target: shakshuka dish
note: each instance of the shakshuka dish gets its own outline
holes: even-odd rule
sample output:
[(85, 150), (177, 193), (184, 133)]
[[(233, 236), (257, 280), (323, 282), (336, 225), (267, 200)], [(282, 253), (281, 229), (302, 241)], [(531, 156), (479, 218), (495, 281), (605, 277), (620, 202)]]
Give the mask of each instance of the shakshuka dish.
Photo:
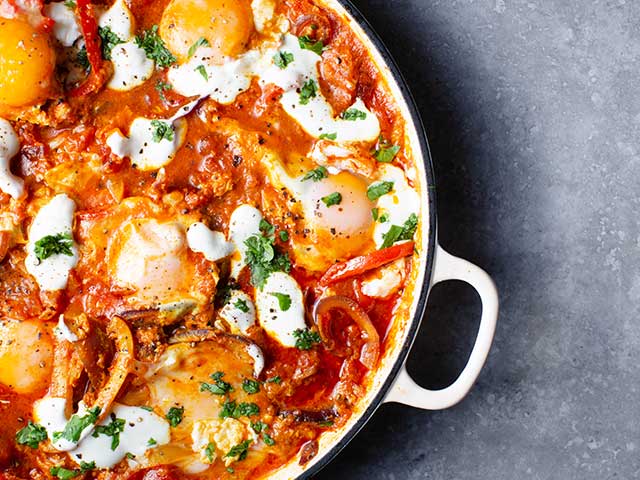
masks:
[(368, 391), (389, 345), (399, 309), (412, 292), (420, 248), (419, 222), (421, 194), (404, 121), (382, 70), (346, 18), (317, 0), (65, 0), (0, 0), (0, 445), (0, 479), (265, 479), (293, 461), (305, 465), (315, 456), (320, 439), (344, 426)]

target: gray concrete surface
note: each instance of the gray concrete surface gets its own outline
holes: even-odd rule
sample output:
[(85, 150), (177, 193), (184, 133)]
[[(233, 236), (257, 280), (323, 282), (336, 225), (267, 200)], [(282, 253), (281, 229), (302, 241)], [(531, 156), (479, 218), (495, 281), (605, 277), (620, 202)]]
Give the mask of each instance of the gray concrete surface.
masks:
[[(432, 413), (395, 405), (384, 406), (345, 451), (316, 478), (322, 479), (413, 480), (421, 479), (500, 480), (528, 479), (593, 480), (640, 478), (640, 90), (640, 2), (636, 0), (360, 0), (356, 3), (387, 43), (414, 91), (429, 133), (437, 177), (441, 244), (453, 253), (472, 260), (490, 272), (500, 288), (502, 307), (494, 349), (476, 387), (463, 403), (447, 411)], [(434, 289), (425, 323), (408, 365), (422, 385), (434, 388), (446, 385), (463, 366), (477, 323), (479, 302), (471, 288), (453, 283)]]

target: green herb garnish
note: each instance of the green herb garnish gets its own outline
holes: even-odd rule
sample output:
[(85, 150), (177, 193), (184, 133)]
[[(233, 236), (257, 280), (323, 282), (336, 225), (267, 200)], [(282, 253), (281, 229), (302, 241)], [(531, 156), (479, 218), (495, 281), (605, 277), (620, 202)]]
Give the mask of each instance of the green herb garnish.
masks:
[(296, 339), (295, 347), (301, 350), (309, 350), (317, 343), (321, 343), (321, 338), (318, 332), (312, 331), (308, 329), (298, 329), (293, 332), (293, 334)]
[(222, 380), (224, 373), (222, 372), (217, 372), (210, 375), (210, 376), (214, 383), (208, 383), (202, 382), (200, 385), (200, 392), (204, 392), (206, 391), (216, 395), (224, 395), (229, 392), (233, 391), (233, 387), (229, 383)]
[(158, 120), (151, 120), (152, 134), (152, 140), (157, 143), (163, 140), (173, 141), (174, 137), (174, 131), (173, 127), (170, 123)]
[(224, 457), (227, 458), (237, 457), (238, 461), (244, 460), (247, 456), (249, 447), (251, 443), (251, 440), (247, 440), (233, 447), (229, 451)]
[(158, 33), (158, 25), (153, 25), (150, 29), (146, 30), (141, 36), (135, 36), (135, 43), (144, 50), (147, 57), (155, 62), (156, 66), (160, 68), (165, 68), (177, 62), (177, 60), (173, 54), (168, 50)]
[(184, 407), (171, 407), (167, 413), (165, 417), (170, 423), (171, 427), (175, 427), (179, 425), (182, 421), (184, 413)]
[(44, 427), (29, 420), (27, 425), (16, 433), (16, 442), (20, 445), (26, 445), (33, 449), (38, 448), (39, 443), (47, 439), (47, 433)]
[(64, 430), (60, 432), (54, 432), (52, 436), (54, 441), (61, 439), (61, 438), (74, 443), (78, 442), (83, 431), (88, 427), (94, 424), (98, 419), (100, 412), (100, 407), (93, 407), (95, 408), (89, 409), (87, 414), (82, 416), (74, 414), (65, 426)]
[(291, 299), (290, 295), (277, 292), (270, 292), (270, 295), (276, 297), (281, 311), (288, 311), (291, 305)]
[(362, 120), (366, 119), (367, 113), (355, 108), (349, 108), (343, 112), (340, 116), (343, 120), (351, 121)]
[(251, 395), (251, 394), (255, 394), (259, 392), (260, 390), (260, 383), (257, 381), (250, 379), (244, 379), (243, 382), (242, 387), (245, 392)]
[(107, 60), (111, 60), (111, 53), (114, 47), (119, 44), (124, 43), (122, 39), (108, 27), (98, 27), (98, 32), (101, 39), (102, 53), (102, 57)]
[(205, 449), (205, 455), (209, 462), (213, 462), (215, 457), (214, 458), (215, 452), (215, 447), (212, 443), (208, 443)]
[(333, 132), (335, 133), (324, 133), (319, 136), (319, 140), (320, 139), (337, 140), (337, 133)]
[(400, 146), (391, 144), (380, 136), (378, 147), (372, 153), (375, 159), (379, 162), (384, 163), (388, 163), (392, 162), (400, 150)]
[(239, 404), (232, 400), (228, 400), (223, 403), (222, 411), (220, 411), (219, 416), (221, 418), (239, 418), (243, 416), (250, 417), (255, 415), (259, 415), (260, 409), (255, 403), (243, 402)]
[(116, 418), (115, 414), (111, 413), (111, 422), (107, 425), (97, 425), (94, 430), (92, 434), (93, 437), (96, 438), (100, 435), (110, 436), (112, 438), (111, 443), (111, 450), (114, 452), (119, 445), (120, 441), (120, 433), (124, 432), (125, 423), (126, 423), (124, 419)]
[(204, 79), (206, 81), (210, 80), (208, 74), (204, 65), (198, 65), (194, 70), (200, 74)]
[(328, 207), (335, 205), (339, 205), (341, 203), (342, 199), (342, 195), (338, 192), (333, 192), (331, 194), (321, 198), (321, 201)]
[(57, 478), (61, 480), (69, 480), (78, 476), (82, 473), (78, 470), (70, 470), (60, 466), (55, 466), (50, 468), (50, 474)]
[(292, 53), (284, 51), (280, 51), (274, 55), (273, 60), (275, 65), (281, 69), (285, 69), (288, 65), (294, 61), (294, 56)]
[(390, 181), (381, 181), (370, 185), (367, 190), (367, 196), (369, 200), (374, 201), (381, 197), (381, 196), (391, 192), (393, 188), (394, 182)]
[(289, 239), (289, 235), (287, 231), (283, 230), (282, 230), (280, 231), (279, 232), (279, 237), (282, 242), (287, 242)]
[(298, 38), (300, 48), (303, 49), (312, 51), (318, 55), (321, 55), (324, 49), (324, 45), (321, 39), (316, 41), (305, 35)]
[(321, 166), (309, 171), (303, 176), (302, 181), (311, 180), (316, 182), (328, 177), (328, 172), (325, 166)]
[(290, 272), (291, 264), (287, 254), (282, 254), (274, 248), (275, 238), (273, 234), (264, 235), (256, 234), (246, 239), (244, 243), (246, 248), (246, 261), (251, 271), (251, 282), (256, 287), (262, 289), (269, 275), (274, 272), (279, 271)]
[(162, 81), (158, 81), (155, 86), (156, 92), (157, 90), (161, 99), (161, 100), (165, 101), (167, 100), (164, 94), (164, 92), (173, 89), (172, 85), (166, 82)]
[(153, 438), (152, 437), (148, 439), (147, 446), (152, 447), (157, 445), (157, 441)]
[(48, 235), (36, 241), (34, 251), (36, 258), (40, 261), (44, 260), (54, 255), (60, 254), (68, 256), (73, 256), (72, 245), (73, 247), (73, 239), (71, 233), (59, 233), (55, 235)]
[(317, 97), (317, 85), (314, 79), (309, 79), (301, 88), (299, 98), (301, 105), (307, 105), (311, 98)]
[(201, 37), (189, 48), (188, 53), (188, 58), (194, 57), (193, 56), (198, 48), (205, 46), (210, 46), (210, 42), (205, 38)]
[(408, 240), (412, 240), (416, 231), (418, 222), (418, 218), (416, 214), (411, 214), (402, 226), (392, 225), (388, 231), (383, 236), (383, 243), (380, 248), (386, 248), (391, 246), (398, 241)]
[(268, 434), (267, 433), (263, 433), (262, 438), (264, 442), (267, 446), (272, 446), (275, 444), (275, 440)]
[(237, 299), (235, 303), (232, 305), (234, 306), (239, 310), (245, 313), (249, 313), (250, 309), (247, 303), (244, 299)]

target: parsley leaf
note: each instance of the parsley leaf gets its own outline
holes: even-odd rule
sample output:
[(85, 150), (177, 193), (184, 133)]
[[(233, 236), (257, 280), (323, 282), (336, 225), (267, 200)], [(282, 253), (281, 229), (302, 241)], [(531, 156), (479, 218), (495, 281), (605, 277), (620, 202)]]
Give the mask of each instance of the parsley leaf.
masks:
[(269, 275), (276, 271), (283, 271), (289, 273), (291, 264), (287, 253), (283, 254), (277, 251), (274, 247), (275, 239), (273, 235), (265, 235), (256, 234), (246, 239), (244, 243), (246, 247), (246, 261), (251, 271), (251, 283), (256, 287), (262, 289)]
[(279, 232), (279, 237), (282, 242), (287, 242), (289, 239), (289, 235), (287, 231), (283, 230), (282, 230), (280, 231)]
[(296, 339), (295, 347), (301, 350), (310, 350), (315, 343), (321, 343), (321, 339), (320, 335), (316, 332), (308, 329), (298, 329), (293, 332), (293, 334)]
[(73, 0), (65, 0), (64, 4), (68, 9), (73, 10), (75, 9), (77, 5), (75, 1)]
[(72, 245), (73, 247), (73, 239), (70, 233), (59, 233), (55, 235), (48, 235), (35, 242), (34, 252), (37, 259), (41, 261), (57, 254), (62, 254), (68, 256), (73, 256)]
[(250, 379), (244, 379), (243, 382), (242, 387), (245, 392), (249, 394), (255, 394), (259, 392), (260, 390), (260, 383), (257, 381)]
[(174, 131), (173, 127), (170, 123), (158, 120), (151, 120), (151, 125), (152, 129), (153, 127), (152, 138), (154, 142), (158, 143), (164, 139), (168, 141), (173, 141), (174, 137)]
[(324, 133), (319, 136), (319, 140), (320, 139), (337, 140), (337, 133), (333, 132), (335, 133)]
[(208, 443), (205, 449), (205, 455), (208, 461), (211, 463), (214, 461), (215, 457), (215, 448), (213, 444), (212, 443)]
[(169, 422), (172, 427), (176, 427), (182, 422), (184, 411), (184, 407), (171, 407), (168, 411), (165, 417)]
[(379, 216), (379, 208), (374, 208), (371, 210), (372, 214), (372, 219), (375, 221), (377, 221)]
[(173, 54), (168, 50), (158, 33), (158, 25), (153, 25), (151, 29), (146, 30), (141, 36), (137, 35), (135, 38), (136, 45), (143, 49), (148, 59), (154, 60), (154, 61), (159, 68), (165, 68), (175, 63), (177, 60)]
[(224, 395), (229, 392), (233, 391), (233, 387), (229, 383), (222, 380), (224, 373), (222, 372), (217, 372), (210, 375), (214, 383), (208, 383), (202, 382), (200, 385), (200, 392), (209, 392), (215, 395)]
[(275, 440), (268, 434), (267, 433), (263, 433), (262, 438), (264, 442), (267, 446), (272, 446), (275, 444)]
[(84, 429), (96, 422), (100, 413), (100, 407), (95, 407), (90, 409), (86, 415), (80, 416), (76, 414), (72, 415), (71, 419), (67, 423), (63, 431), (53, 433), (53, 440), (56, 441), (61, 438), (77, 444)]
[(259, 420), (260, 421), (254, 422), (250, 422), (251, 427), (256, 433), (260, 433), (268, 428), (268, 425)]
[(321, 201), (328, 207), (335, 205), (339, 205), (341, 203), (342, 199), (342, 195), (338, 192), (333, 192), (331, 194), (321, 198)]
[(281, 69), (285, 69), (288, 65), (294, 61), (294, 55), (290, 52), (280, 51), (274, 55), (273, 60), (275, 65)]
[(243, 416), (250, 417), (250, 416), (259, 415), (260, 411), (259, 407), (254, 403), (243, 402), (238, 404), (232, 400), (228, 400), (224, 402), (222, 409), (219, 414), (219, 418), (233, 418), (237, 419)]
[(270, 295), (275, 297), (277, 298), (280, 310), (285, 311), (289, 310), (289, 309), (291, 305), (291, 299), (290, 295), (277, 292), (270, 292)]
[(86, 71), (90, 70), (91, 66), (88, 57), (87, 51), (85, 46), (83, 46), (78, 52), (76, 58), (76, 62), (82, 69)]
[(367, 190), (367, 196), (369, 200), (374, 201), (386, 194), (392, 191), (394, 182), (390, 181), (381, 181), (370, 185)]
[(324, 49), (324, 45), (321, 39), (316, 41), (306, 35), (298, 38), (300, 48), (312, 51), (318, 55), (321, 55)]
[(95, 461), (88, 462), (82, 461), (80, 463), (80, 468), (82, 473), (84, 473), (97, 468), (96, 467)]
[(224, 457), (227, 458), (237, 457), (238, 461), (244, 460), (247, 456), (249, 447), (252, 441), (251, 440), (247, 440), (233, 447), (229, 451)]
[(167, 100), (164, 94), (164, 91), (170, 90), (173, 88), (172, 85), (166, 82), (162, 81), (158, 81), (155, 86), (156, 92), (157, 90), (161, 99), (161, 100), (165, 101)]
[(334, 425), (334, 422), (331, 420), (327, 420), (318, 422), (317, 421), (317, 425), (323, 427), (330, 427)]
[(195, 53), (197, 49), (203, 46), (210, 46), (210, 42), (205, 38), (201, 37), (189, 48), (188, 53), (188, 58), (192, 58)]
[(157, 441), (153, 438), (152, 437), (148, 439), (147, 446), (152, 447), (157, 445)]
[(265, 219), (261, 219), (259, 223), (259, 230), (263, 232), (266, 236), (273, 235), (275, 232), (275, 227), (267, 221)]
[(124, 42), (117, 34), (113, 32), (111, 28), (107, 26), (108, 27), (98, 27), (98, 32), (101, 39), (102, 51), (102, 57), (107, 60), (111, 60), (111, 52), (115, 46)]
[(386, 212), (381, 215), (380, 215), (378, 220), (380, 224), (381, 223), (385, 223), (389, 221), (389, 213), (386, 213)]
[(266, 383), (271, 383), (280, 384), (281, 382), (282, 381), (280, 376), (275, 376), (266, 380)]
[(328, 171), (324, 166), (320, 166), (310, 171), (303, 176), (302, 181), (311, 180), (316, 182), (328, 177)]
[(70, 470), (60, 466), (55, 466), (50, 468), (50, 473), (55, 477), (61, 480), (69, 480), (78, 476), (82, 473), (77, 470)]
[(15, 440), (20, 445), (26, 445), (33, 449), (38, 448), (39, 443), (47, 439), (47, 434), (46, 429), (42, 426), (29, 421), (27, 425), (16, 433)]
[(200, 74), (204, 79), (206, 81), (210, 80), (208, 74), (204, 65), (198, 65), (194, 70)]
[(402, 226), (392, 225), (388, 231), (383, 236), (383, 243), (380, 248), (386, 248), (391, 246), (398, 241), (408, 240), (412, 240), (417, 229), (418, 219), (417, 215), (412, 213)]
[(235, 303), (232, 305), (234, 306), (239, 310), (245, 313), (249, 313), (250, 309), (247, 303), (244, 299), (237, 299)]
[(375, 159), (379, 162), (384, 163), (388, 163), (392, 162), (400, 150), (400, 146), (396, 145), (391, 145), (388, 141), (381, 139), (378, 148), (373, 151), (373, 155)]
[(343, 112), (340, 116), (343, 120), (351, 121), (362, 120), (366, 119), (367, 113), (355, 108), (349, 108)]
[(299, 100), (301, 105), (307, 105), (310, 99), (317, 96), (317, 85), (314, 79), (310, 79), (301, 87), (300, 92)]
[(116, 418), (115, 414), (111, 413), (111, 422), (107, 425), (97, 425), (94, 430), (92, 436), (96, 439), (99, 435), (103, 435), (112, 437), (111, 444), (111, 450), (115, 451), (118, 446), (120, 442), (120, 433), (124, 432), (125, 423), (126, 423), (124, 419)]

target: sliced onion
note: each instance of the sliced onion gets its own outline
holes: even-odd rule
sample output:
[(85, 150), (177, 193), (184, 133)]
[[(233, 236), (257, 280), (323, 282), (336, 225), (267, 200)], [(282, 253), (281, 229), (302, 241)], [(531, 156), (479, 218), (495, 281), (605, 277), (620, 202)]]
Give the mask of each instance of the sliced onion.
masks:
[(335, 343), (331, 337), (331, 320), (330, 311), (334, 309), (339, 309), (347, 313), (360, 329), (365, 342), (361, 350), (359, 359), (362, 364), (369, 369), (373, 369), (376, 365), (380, 355), (380, 340), (379, 335), (366, 312), (362, 309), (358, 303), (348, 297), (336, 295), (322, 298), (316, 302), (313, 311), (313, 319), (325, 344), (331, 349)]

